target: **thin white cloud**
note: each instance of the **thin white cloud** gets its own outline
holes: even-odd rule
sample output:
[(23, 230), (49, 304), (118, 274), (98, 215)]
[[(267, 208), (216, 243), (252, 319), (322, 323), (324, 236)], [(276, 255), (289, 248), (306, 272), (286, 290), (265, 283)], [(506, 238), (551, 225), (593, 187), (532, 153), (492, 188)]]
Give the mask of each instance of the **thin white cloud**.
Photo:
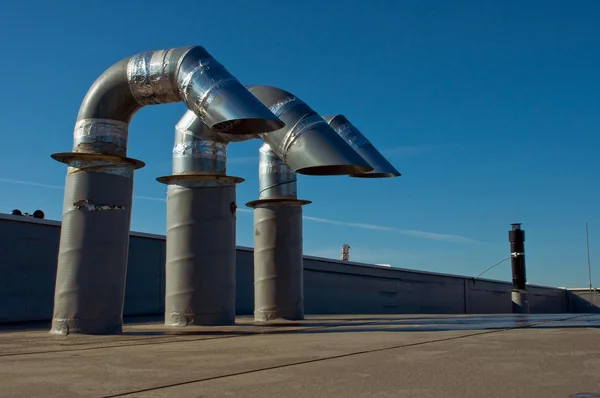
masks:
[(382, 154), (388, 157), (416, 156), (441, 150), (443, 150), (459, 148), (461, 145), (457, 143), (445, 143), (447, 144), (427, 145), (414, 145), (400, 146), (388, 149), (382, 150)]
[[(4, 178), (0, 178), (0, 182), (8, 183), (13, 184), (24, 185), (37, 187), (55, 189), (60, 190), (64, 190), (64, 186), (47, 184), (35, 182), (19, 180), (10, 179)], [(134, 196), (135, 199), (147, 200), (152, 201), (159, 201), (166, 202), (166, 198), (162, 198), (143, 196)]]
[(137, 199), (153, 201), (166, 202), (166, 196), (165, 198), (161, 198), (144, 196), (138, 196), (134, 195), (134, 198)]
[(327, 219), (307, 216), (303, 216), (303, 219), (311, 221), (330, 224), (357, 228), (374, 230), (389, 231), (394, 231), (395, 229), (391, 227), (375, 225), (362, 223), (346, 222)]
[(465, 237), (457, 235), (447, 234), (442, 234), (422, 231), (414, 230), (399, 230), (399, 232), (405, 235), (410, 236), (422, 238), (431, 240), (448, 242), (459, 243), (475, 243), (476, 241), (470, 238)]
[(34, 182), (17, 180), (4, 178), (0, 178), (0, 182), (23, 185), (33, 186), (46, 188), (57, 189), (63, 190), (65, 188), (63, 186), (53, 185)]
[[(308, 216), (303, 216), (304, 220), (315, 222), (354, 228), (370, 230), (394, 232), (413, 237), (443, 242), (456, 243), (476, 243), (477, 241), (470, 238), (458, 235), (436, 233), (409, 229), (400, 229), (387, 226), (364, 223), (349, 222)], [(64, 189), (64, 186), (52, 185), (28, 181), (0, 178), (0, 182), (41, 187), (55, 189)], [(166, 202), (166, 197), (162, 198), (145, 196), (134, 196), (134, 199), (147, 200), (151, 201)], [(238, 207), (237, 211), (244, 213), (252, 213), (254, 210)]]

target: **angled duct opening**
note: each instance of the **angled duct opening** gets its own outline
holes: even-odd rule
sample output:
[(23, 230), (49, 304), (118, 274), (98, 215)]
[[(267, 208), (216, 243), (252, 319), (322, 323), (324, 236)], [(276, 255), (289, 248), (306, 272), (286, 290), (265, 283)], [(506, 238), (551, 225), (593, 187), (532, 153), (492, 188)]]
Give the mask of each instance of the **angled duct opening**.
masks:
[(401, 176), (400, 172), (385, 158), (363, 134), (343, 115), (336, 115), (334, 116), (324, 116), (323, 118), (336, 132), (342, 138), (368, 163), (372, 166), (372, 170), (367, 172), (357, 173), (350, 174), (350, 177), (361, 178), (388, 178)]
[(272, 86), (248, 86), (249, 91), (285, 123), (285, 127), (273, 132), (259, 135), (287, 165), (291, 167), (296, 173), (308, 175), (339, 175), (360, 174), (372, 170), (371, 166), (338, 135), (319, 115), (300, 99), (288, 92)]

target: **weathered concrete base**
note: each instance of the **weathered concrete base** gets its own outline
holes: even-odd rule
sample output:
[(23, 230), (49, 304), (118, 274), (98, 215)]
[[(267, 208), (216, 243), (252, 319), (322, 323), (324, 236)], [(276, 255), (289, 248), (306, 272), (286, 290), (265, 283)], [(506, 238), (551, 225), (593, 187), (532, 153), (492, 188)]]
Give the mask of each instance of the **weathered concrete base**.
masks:
[(529, 301), (528, 292), (523, 290), (512, 290), (511, 293), (513, 313), (518, 314), (530, 314), (529, 305)]

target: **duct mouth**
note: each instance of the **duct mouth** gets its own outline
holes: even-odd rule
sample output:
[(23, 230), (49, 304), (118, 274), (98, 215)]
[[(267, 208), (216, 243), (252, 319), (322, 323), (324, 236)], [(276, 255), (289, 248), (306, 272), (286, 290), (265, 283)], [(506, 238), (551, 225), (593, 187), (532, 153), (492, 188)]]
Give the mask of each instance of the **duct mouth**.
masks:
[(286, 125), (278, 118), (242, 85), (236, 81), (235, 83), (219, 88), (211, 101), (210, 110), (205, 116), (204, 122), (214, 131), (219, 133), (237, 135), (242, 135), (262, 133), (267, 133), (281, 129)]
[(350, 173), (349, 176), (355, 178), (389, 178), (402, 176), (401, 174), (375, 147), (344, 115), (337, 115), (333, 116), (323, 116), (326, 121), (344, 141), (350, 145), (366, 162), (372, 166), (372, 170), (367, 172), (357, 173)]
[(349, 177), (356, 178), (391, 178), (401, 176), (400, 172), (395, 173), (391, 172), (366, 172), (368, 173), (358, 174), (353, 174), (349, 175)]
[(328, 125), (317, 113), (301, 100), (287, 91), (271, 86), (249, 86), (248, 90), (277, 117), (285, 123), (285, 127), (273, 132), (259, 135), (287, 165), (299, 174), (322, 176), (361, 174), (374, 169)]

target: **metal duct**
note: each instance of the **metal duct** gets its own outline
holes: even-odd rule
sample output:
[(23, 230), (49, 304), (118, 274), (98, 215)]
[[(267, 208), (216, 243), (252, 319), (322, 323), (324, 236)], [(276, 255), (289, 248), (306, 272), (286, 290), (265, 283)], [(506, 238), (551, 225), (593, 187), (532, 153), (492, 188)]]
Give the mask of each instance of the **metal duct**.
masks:
[(264, 144), (259, 150), (259, 199), (264, 199), (287, 198), (297, 200), (297, 176), (291, 168), (282, 161), (268, 144)]
[(165, 309), (165, 325), (179, 327), (194, 325), (229, 325), (235, 322), (236, 276), (236, 184), (242, 182), (242, 178), (226, 176), (227, 147), (228, 141), (245, 141), (247, 136), (214, 132), (191, 111), (187, 111), (175, 127), (175, 140), (173, 150), (172, 175), (156, 178), (160, 182), (168, 185), (167, 206)]
[(302, 206), (312, 202), (297, 199), (297, 181), (296, 174), (277, 155), (268, 144), (264, 144), (259, 150), (259, 200), (249, 202), (247, 206), (254, 208), (254, 268), (255, 308), (254, 315), (256, 321), (267, 321), (279, 318), (291, 320), (300, 320), (304, 318), (303, 281), (302, 214)]
[(166, 247), (165, 296), (165, 326), (211, 325), (228, 325), (235, 323), (236, 277), (236, 249), (235, 245), (236, 229), (235, 183), (240, 181), (230, 177), (196, 176), (171, 176), (168, 182)]
[(121, 332), (134, 170), (144, 166), (143, 162), (126, 157), (129, 121), (142, 106), (182, 101), (207, 125), (215, 131), (242, 135), (257, 131), (266, 132), (283, 128), (283, 123), (262, 104), (202, 47), (195, 46), (142, 53), (120, 61), (105, 71), (91, 87), (81, 105), (74, 131), (73, 152), (53, 154), (54, 159), (68, 164), (54, 305), (52, 332), (58, 334), (83, 333), (96, 334)]
[(128, 125), (133, 115), (143, 106), (183, 101), (201, 120), (213, 130), (235, 134), (244, 134), (277, 130), (283, 127), (283, 123), (267, 109), (219, 63), (201, 46), (187, 47), (141, 53), (125, 59), (115, 64), (105, 71), (93, 84), (83, 101), (77, 119), (73, 152), (101, 153), (120, 155), (125, 155), (127, 141)]
[(311, 175), (344, 175), (365, 173), (373, 169), (364, 159), (348, 146), (340, 136), (333, 131), (319, 115), (300, 99), (287, 91), (271, 86), (248, 86), (249, 91), (285, 123), (285, 127), (268, 134), (259, 134), (264, 141), (269, 144), (276, 154), (290, 167), (297, 173)]
[(373, 169), (367, 172), (350, 174), (350, 177), (367, 178), (377, 178), (396, 177), (401, 176), (400, 172), (396, 169), (352, 123), (350, 123), (346, 117), (342, 115), (336, 115), (334, 116), (323, 116), (323, 118), (351, 147), (371, 165)]

